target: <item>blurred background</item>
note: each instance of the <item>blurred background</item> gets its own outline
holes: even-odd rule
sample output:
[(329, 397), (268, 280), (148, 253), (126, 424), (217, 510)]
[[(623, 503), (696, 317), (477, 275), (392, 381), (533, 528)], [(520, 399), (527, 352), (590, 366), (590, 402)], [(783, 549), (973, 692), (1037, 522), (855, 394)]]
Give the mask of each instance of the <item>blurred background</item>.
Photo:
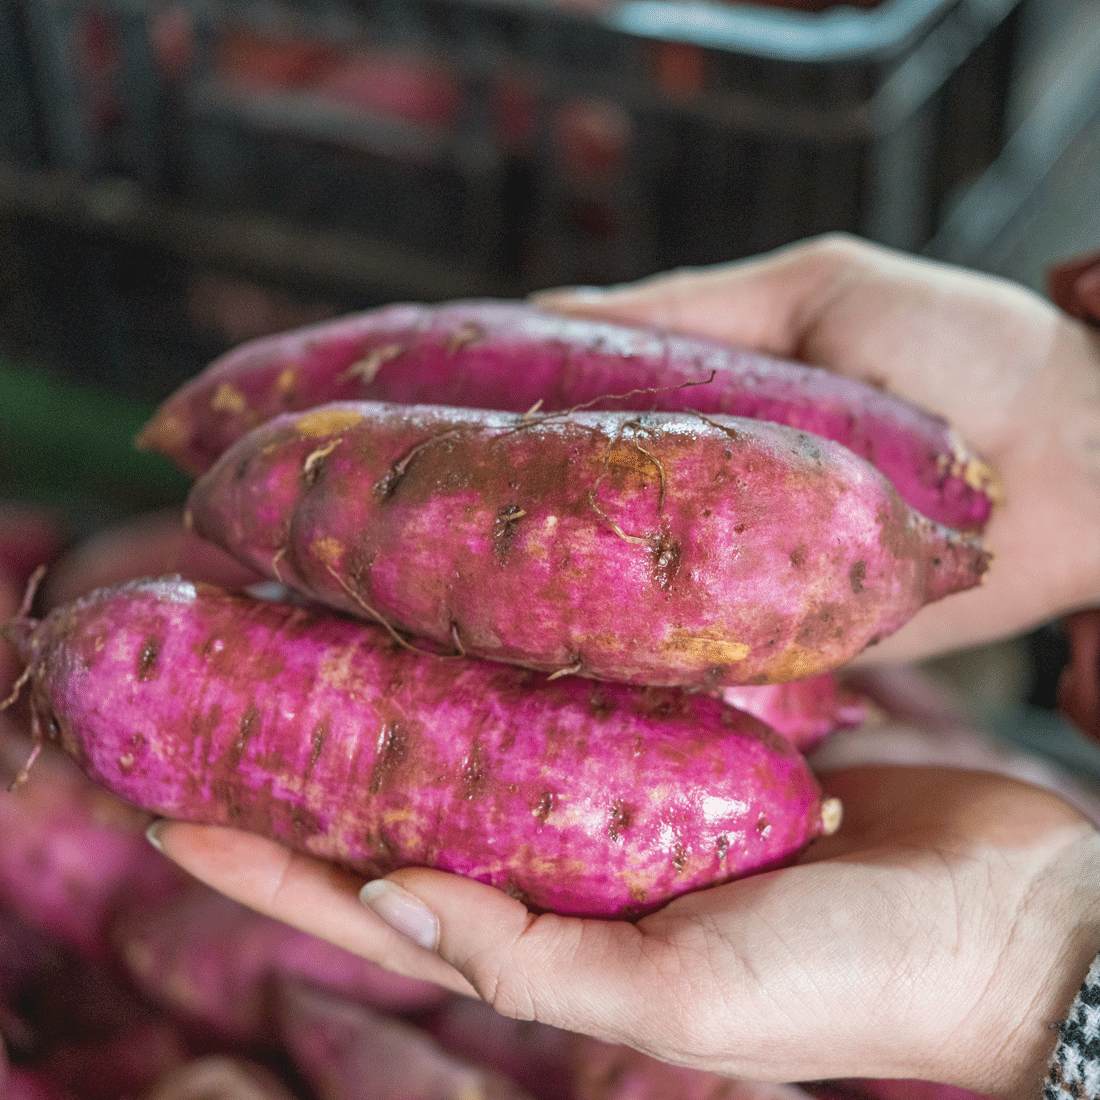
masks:
[[(727, 261), (833, 228), (1011, 277), (1042, 291), (1047, 265), (1100, 243), (1100, 2), (1093, 0), (866, 0), (852, 6), (805, 0), (762, 3), (617, 0), (3, 0), (0, 15), (0, 476), (4, 497), (56, 508), (73, 537), (114, 519), (181, 500), (187, 483), (161, 460), (134, 451), (131, 438), (158, 400), (228, 347), (251, 337), (389, 301), (520, 295), (541, 286), (626, 280), (674, 266)], [(961, 680), (984, 717), (1021, 704), (1045, 708), (1065, 650), (1056, 624), (1010, 646), (952, 660), (944, 673)]]

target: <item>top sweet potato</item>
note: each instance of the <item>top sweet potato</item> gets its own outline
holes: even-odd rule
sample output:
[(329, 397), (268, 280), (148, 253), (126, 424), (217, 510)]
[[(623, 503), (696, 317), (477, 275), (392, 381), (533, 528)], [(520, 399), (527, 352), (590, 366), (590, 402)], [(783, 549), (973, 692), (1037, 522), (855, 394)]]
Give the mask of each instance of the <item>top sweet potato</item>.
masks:
[(874, 387), (823, 370), (750, 352), (713, 341), (555, 315), (515, 301), (466, 301), (437, 306), (400, 304), (245, 343), (218, 360), (168, 398), (139, 436), (139, 444), (170, 456), (189, 473), (200, 474), (244, 432), (280, 413), (347, 399), (447, 405), (525, 412), (537, 403), (543, 411), (584, 407), (632, 410), (694, 410), (775, 421), (842, 443), (881, 470), (908, 504), (930, 518), (960, 530), (979, 530), (988, 518), (997, 489), (994, 475), (941, 419)]

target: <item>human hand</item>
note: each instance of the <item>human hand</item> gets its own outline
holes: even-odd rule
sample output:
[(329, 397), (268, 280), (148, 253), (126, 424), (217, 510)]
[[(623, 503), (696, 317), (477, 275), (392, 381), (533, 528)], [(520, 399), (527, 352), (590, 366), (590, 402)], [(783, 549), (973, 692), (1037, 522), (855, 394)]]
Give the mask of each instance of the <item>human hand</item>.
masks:
[(1001, 280), (907, 256), (842, 236), (827, 236), (732, 265), (670, 273), (606, 291), (557, 291), (538, 296), (544, 307), (573, 314), (638, 323), (721, 339), (772, 354), (814, 364), (878, 385), (944, 417), (1001, 476), (1005, 498), (988, 525), (985, 541), (995, 558), (982, 586), (925, 607), (909, 624), (858, 659), (863, 663), (912, 660), (1015, 634), (1100, 597), (1100, 336), (1023, 288)]
[(905, 1077), (940, 1081), (994, 1096), (1035, 1096), (1057, 1036), (1049, 1026), (1063, 1018), (1100, 941), (1100, 835), (1061, 799), (1036, 787), (994, 775), (960, 770), (863, 766), (824, 776), (824, 786), (845, 803), (846, 821), (837, 835), (817, 840), (798, 865), (682, 897), (636, 924), (533, 915), (518, 901), (474, 881), (423, 869), (406, 869), (367, 889), (368, 911), (357, 900), (361, 880), (256, 837), (219, 828), (165, 822), (156, 835), (163, 850), (191, 873), (240, 901), (361, 953), (397, 971), (481, 996), (504, 1015), (530, 1019), (625, 1044), (666, 1061), (752, 1080), (792, 1081), (842, 1077)]

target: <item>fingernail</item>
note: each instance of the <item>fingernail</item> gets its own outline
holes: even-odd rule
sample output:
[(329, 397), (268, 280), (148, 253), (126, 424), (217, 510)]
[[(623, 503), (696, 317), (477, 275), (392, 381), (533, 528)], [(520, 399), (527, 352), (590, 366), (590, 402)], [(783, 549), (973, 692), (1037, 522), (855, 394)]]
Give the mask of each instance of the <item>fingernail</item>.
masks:
[(368, 881), (361, 889), (359, 895), (361, 902), (373, 911), (388, 925), (425, 948), (437, 950), (439, 941), (439, 925), (436, 916), (418, 899), (395, 883), (385, 879)]
[(157, 819), (150, 824), (145, 831), (145, 835), (149, 843), (158, 851), (163, 852), (163, 848), (161, 840), (161, 835), (168, 822), (164, 819)]

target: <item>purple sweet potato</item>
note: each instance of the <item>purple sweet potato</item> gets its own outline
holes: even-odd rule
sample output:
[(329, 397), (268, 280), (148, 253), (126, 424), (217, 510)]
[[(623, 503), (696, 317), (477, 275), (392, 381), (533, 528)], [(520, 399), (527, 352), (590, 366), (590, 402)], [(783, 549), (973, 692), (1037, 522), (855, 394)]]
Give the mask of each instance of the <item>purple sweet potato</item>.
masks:
[(49, 730), (97, 782), (148, 811), (253, 830), (373, 876), (406, 865), (426, 865), (470, 876), (510, 891), (537, 909), (620, 918), (649, 912), (681, 893), (788, 862), (823, 829), (835, 827), (837, 806), (826, 800), (799, 753), (757, 720), (706, 694), (595, 683), (574, 676), (554, 680), (507, 665), (436, 657), (410, 651), (379, 628), (341, 617), (164, 578), (103, 590), (53, 611), (39, 623), (9, 622), (29, 669), (32, 707), (40, 730)]
[(745, 1082), (707, 1071), (670, 1065), (628, 1047), (551, 1027), (536, 1021), (521, 1021), (500, 1016), (484, 1002), (455, 996), (423, 1025), (446, 1050), (474, 1063), (490, 1068), (517, 1082), (538, 1100), (810, 1100), (809, 1094), (793, 1086)]
[(187, 505), (192, 527), (249, 565), (331, 606), (474, 656), (547, 671), (637, 684), (709, 687), (796, 680), (835, 668), (905, 623), (924, 603), (979, 583), (988, 557), (974, 538), (937, 526), (908, 507), (875, 469), (839, 445), (781, 426), (737, 417), (589, 412), (533, 417), (479, 410), (348, 402), (275, 418), (244, 436), (194, 485)]
[(0, 1026), (14, 1065), (31, 1070), (82, 1100), (113, 1100), (134, 1094), (183, 1058), (187, 1039), (175, 1021), (139, 996), (118, 974), (110, 961), (91, 960), (0, 908)]
[(230, 589), (243, 588), (261, 579), (211, 542), (199, 538), (185, 527), (180, 509), (169, 509), (134, 516), (102, 528), (75, 544), (51, 567), (43, 581), (42, 594), (46, 607), (65, 603), (95, 589), (143, 577), (176, 574), (188, 580), (202, 581)]
[(293, 1095), (283, 1083), (268, 1070), (259, 1065), (239, 1058), (222, 1055), (208, 1055), (188, 1062), (165, 1076), (145, 1095), (144, 1100), (294, 1100)]
[(152, 1000), (211, 1035), (243, 1044), (264, 1044), (273, 1032), (272, 988), (278, 979), (297, 978), (383, 1011), (400, 1012), (423, 1009), (440, 1003), (446, 995), (439, 986), (388, 972), (376, 964), (276, 920), (261, 915), (196, 882), (161, 905), (142, 904), (129, 907), (113, 925), (116, 951), (134, 985)]
[(7, 1082), (1, 1100), (78, 1100), (75, 1096), (64, 1088), (62, 1084), (52, 1078), (46, 1072), (16, 1067), (9, 1071)]
[(318, 1100), (359, 1100), (367, 1094), (374, 1100), (474, 1100), (529, 1100), (526, 1093), (508, 1079), (445, 1052), (422, 1030), (398, 1019), (380, 1016), (362, 1006), (333, 997), (300, 984), (288, 984), (282, 997), (282, 1033), (293, 1061), (315, 1090)]
[(139, 436), (140, 445), (167, 454), (188, 472), (200, 474), (243, 433), (278, 414), (345, 399), (450, 405), (524, 412), (539, 403), (543, 412), (577, 407), (652, 410), (698, 410), (779, 422), (842, 443), (880, 469), (913, 508), (936, 521), (961, 530), (980, 529), (988, 518), (996, 492), (994, 475), (963, 444), (943, 420), (870, 386), (815, 368), (700, 339), (554, 315), (519, 302), (468, 300), (435, 307), (400, 304), (248, 342), (228, 353), (168, 398)]
[(170, 895), (188, 881), (187, 876), (147, 844), (143, 832), (152, 817), (90, 782), (66, 755), (47, 745), (16, 791), (5, 789), (32, 755), (31, 739), (8, 727), (0, 715), (0, 837), (0, 903), (59, 944), (95, 959), (106, 959), (110, 953), (109, 923), (122, 898), (139, 905)]
[(829, 734), (859, 726), (868, 716), (867, 701), (855, 691), (842, 684), (836, 673), (826, 672), (806, 679), (771, 685), (743, 685), (723, 688), (720, 694), (724, 701), (759, 718), (805, 753), (815, 749)]

